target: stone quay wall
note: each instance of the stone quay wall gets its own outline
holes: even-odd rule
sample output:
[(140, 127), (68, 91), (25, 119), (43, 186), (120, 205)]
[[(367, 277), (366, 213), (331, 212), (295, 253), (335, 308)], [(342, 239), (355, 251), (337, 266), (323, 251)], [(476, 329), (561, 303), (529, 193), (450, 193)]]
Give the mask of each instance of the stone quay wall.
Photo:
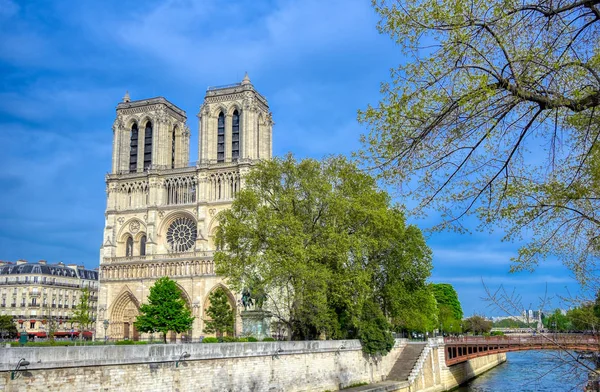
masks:
[[(407, 341), (398, 338), (392, 352), (377, 361), (362, 354), (360, 343), (356, 340), (201, 344), (185, 344), (112, 346), (0, 348), (0, 391), (108, 391), (315, 391), (336, 390), (357, 383), (375, 383), (384, 380), (405, 346)], [(11, 372), (22, 357), (30, 363), (26, 370), (17, 372), (15, 379), (11, 379)], [(185, 353), (190, 356), (178, 362)]]
[(416, 364), (409, 377), (408, 383), (400, 388), (398, 392), (438, 392), (449, 391), (492, 368), (506, 361), (506, 353), (493, 354), (472, 359), (465, 362), (449, 366), (445, 364), (445, 350), (443, 338), (433, 338), (428, 340), (427, 345), (421, 354)]

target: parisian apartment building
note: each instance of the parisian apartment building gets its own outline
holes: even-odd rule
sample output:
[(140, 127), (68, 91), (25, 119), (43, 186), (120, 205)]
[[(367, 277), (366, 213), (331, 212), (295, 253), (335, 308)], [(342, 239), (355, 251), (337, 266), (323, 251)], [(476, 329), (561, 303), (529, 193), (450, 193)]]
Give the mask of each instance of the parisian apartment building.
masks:
[(28, 262), (24, 260), (14, 262), (0, 261), (0, 315), (11, 315), (19, 332), (27, 332), (30, 339), (46, 338), (52, 330), (56, 338), (79, 336), (79, 326), (73, 322), (73, 313), (80, 300), (84, 288), (89, 289), (90, 294), (89, 301), (93, 323), (88, 327), (89, 331), (83, 331), (84, 337), (91, 338), (95, 329), (95, 322), (97, 311), (98, 289), (98, 271), (86, 269), (83, 265), (58, 263), (50, 264), (43, 260), (36, 262)]

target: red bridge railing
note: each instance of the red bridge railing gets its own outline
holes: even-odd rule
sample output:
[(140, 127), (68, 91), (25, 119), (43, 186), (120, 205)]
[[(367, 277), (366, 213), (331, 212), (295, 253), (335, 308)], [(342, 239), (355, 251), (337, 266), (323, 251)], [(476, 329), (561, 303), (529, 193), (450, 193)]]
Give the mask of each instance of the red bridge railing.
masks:
[(559, 349), (563, 349), (583, 351), (600, 351), (600, 335), (576, 334), (540, 334), (533, 336), (519, 336), (463, 337), (447, 337), (444, 339), (445, 345), (445, 359), (448, 366), (482, 356), (513, 351), (551, 349), (555, 350)]

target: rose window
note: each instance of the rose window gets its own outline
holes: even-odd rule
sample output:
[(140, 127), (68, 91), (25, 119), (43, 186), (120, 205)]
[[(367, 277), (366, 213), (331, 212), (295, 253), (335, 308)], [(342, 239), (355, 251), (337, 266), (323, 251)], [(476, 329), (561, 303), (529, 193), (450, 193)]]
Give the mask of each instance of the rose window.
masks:
[(179, 252), (184, 252), (193, 248), (197, 235), (196, 223), (191, 218), (177, 218), (169, 227), (167, 231), (167, 239), (172, 251)]

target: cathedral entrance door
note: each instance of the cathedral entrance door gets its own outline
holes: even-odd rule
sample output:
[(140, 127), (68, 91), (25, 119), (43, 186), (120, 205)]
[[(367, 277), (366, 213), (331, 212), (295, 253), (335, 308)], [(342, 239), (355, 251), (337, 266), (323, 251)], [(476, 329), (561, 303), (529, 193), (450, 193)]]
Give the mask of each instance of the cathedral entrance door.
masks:
[(130, 323), (126, 322), (124, 322), (124, 326), (123, 337), (124, 340), (128, 340), (130, 336)]

